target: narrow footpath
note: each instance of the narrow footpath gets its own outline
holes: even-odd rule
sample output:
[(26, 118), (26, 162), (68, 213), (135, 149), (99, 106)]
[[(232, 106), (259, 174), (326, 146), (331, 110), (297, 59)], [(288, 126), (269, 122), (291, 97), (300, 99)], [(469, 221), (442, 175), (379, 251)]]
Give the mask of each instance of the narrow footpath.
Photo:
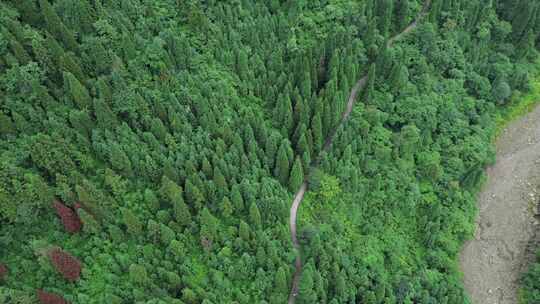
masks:
[[(302, 267), (301, 249), (297, 237), (297, 213), (308, 187), (306, 179), (296, 193), (290, 210), (290, 229), (293, 246), (297, 252), (295, 263), (295, 273), (293, 278), (291, 290), (288, 301), (289, 304), (294, 304), (298, 294), (299, 282), (301, 277)], [(356, 102), (359, 91), (360, 92), (365, 88), (368, 79), (367, 75), (360, 78), (350, 92), (346, 109), (342, 115), (341, 123), (328, 135), (321, 153), (329, 151), (339, 127), (346, 122), (349, 117)], [(387, 47), (391, 47), (395, 42), (399, 40), (405, 35), (415, 29), (420, 21), (427, 14), (432, 0), (426, 0), (422, 9), (413, 22), (400, 33), (388, 40)], [(308, 176), (309, 172), (305, 175)]]
[(534, 212), (539, 196), (536, 190), (540, 184), (540, 106), (535, 110), (509, 125), (497, 142), (497, 162), (486, 170), (488, 179), (478, 198), (479, 215), (476, 223), (477, 227), (474, 238), (466, 243), (460, 255), (460, 265), (463, 272), (465, 288), (474, 304), (518, 304), (519, 279), (530, 258), (527, 253), (527, 243), (534, 235), (535, 225)]

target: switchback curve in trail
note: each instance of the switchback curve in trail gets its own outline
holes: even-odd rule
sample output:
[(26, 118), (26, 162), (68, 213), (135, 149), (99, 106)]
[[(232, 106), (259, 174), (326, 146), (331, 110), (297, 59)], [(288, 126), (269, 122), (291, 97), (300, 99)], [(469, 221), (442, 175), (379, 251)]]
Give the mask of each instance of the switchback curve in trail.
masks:
[[(289, 295), (288, 302), (290, 304), (294, 304), (298, 293), (299, 283), (301, 277), (302, 267), (302, 260), (300, 250), (300, 246), (297, 237), (297, 213), (308, 187), (307, 180), (306, 178), (296, 193), (290, 210), (290, 229), (293, 246), (297, 253), (295, 261), (295, 272), (292, 283), (291, 291)], [(364, 89), (367, 83), (368, 76), (366, 75), (359, 79), (349, 94), (346, 110), (343, 112), (340, 124), (333, 129), (325, 140), (325, 143), (321, 153), (329, 151), (339, 127), (348, 119), (351, 113), (357, 99), (358, 93)], [(431, 4), (431, 0), (426, 0), (422, 9), (413, 22), (398, 34), (390, 38), (387, 42), (387, 47), (391, 47), (394, 43), (402, 38), (402, 37), (416, 28), (419, 22), (427, 13)], [(309, 172), (305, 174), (308, 176)]]
[(476, 221), (477, 226), (474, 238), (465, 244), (460, 255), (460, 267), (464, 274), (464, 286), (474, 304), (492, 303), (505, 304), (518, 304), (519, 279), (531, 258), (527, 253), (527, 245), (530, 238), (534, 236), (535, 224), (534, 213), (532, 208), (538, 200), (537, 188), (540, 182), (540, 106), (535, 110), (509, 125), (501, 135), (497, 142), (497, 162), (486, 170), (488, 178), (478, 198), (479, 215)]

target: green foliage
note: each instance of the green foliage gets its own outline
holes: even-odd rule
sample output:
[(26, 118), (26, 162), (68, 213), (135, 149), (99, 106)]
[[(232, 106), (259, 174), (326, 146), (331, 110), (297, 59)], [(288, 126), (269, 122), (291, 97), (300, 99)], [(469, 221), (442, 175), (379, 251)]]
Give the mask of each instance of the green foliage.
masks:
[(540, 302), (540, 251), (538, 251), (536, 255), (537, 257), (535, 262), (530, 265), (528, 271), (524, 275), (521, 281), (520, 299), (520, 303), (525, 304), (531, 304)]
[(302, 164), (299, 158), (296, 158), (296, 159), (292, 168), (291, 173), (289, 179), (289, 190), (292, 192), (296, 191), (304, 181), (304, 175), (302, 167)]
[[(143, 1), (14, 0), (0, 2), (0, 243), (0, 261), (15, 271), (0, 286), (0, 302), (30, 303), (36, 299), (26, 291), (41, 288), (61, 294), (72, 303), (285, 303), (291, 285), (294, 251), (290, 243), (289, 214), (291, 195), (309, 177), (309, 190), (299, 212), (299, 237), (304, 265), (298, 303), (462, 303), (466, 302), (453, 262), (461, 242), (471, 233), (474, 211), (474, 193), (483, 176), (483, 166), (494, 159), (490, 141), (497, 126), (538, 100), (537, 83), (529, 84), (539, 43), (539, 6), (533, 1), (499, 1), (490, 5), (479, 0), (433, 1), (428, 17), (388, 48), (387, 41), (411, 22), (422, 6), (419, 1)], [(84, 263), (83, 279), (74, 285), (55, 279), (45, 253), (52, 245), (64, 248)], [(60, 230), (51, 205), (55, 198), (76, 209), (85, 228), (72, 236)], [(364, 76), (368, 78), (346, 123), (340, 123), (352, 87)], [(520, 104), (509, 94), (531, 88)], [(330, 134), (329, 149), (321, 151)]]
[(276, 162), (275, 175), (282, 184), (287, 184), (287, 183), (289, 176), (289, 170), (290, 166), (289, 159), (287, 153), (287, 147), (286, 143), (282, 143), (278, 151), (277, 158)]
[(139, 235), (142, 231), (142, 224), (137, 216), (129, 209), (125, 208), (122, 212), (123, 218), (123, 222), (127, 229), (128, 233), (135, 236)]
[(144, 266), (136, 264), (131, 264), (129, 267), (129, 276), (131, 281), (137, 284), (143, 285), (147, 283), (149, 279), (148, 276), (147, 271)]

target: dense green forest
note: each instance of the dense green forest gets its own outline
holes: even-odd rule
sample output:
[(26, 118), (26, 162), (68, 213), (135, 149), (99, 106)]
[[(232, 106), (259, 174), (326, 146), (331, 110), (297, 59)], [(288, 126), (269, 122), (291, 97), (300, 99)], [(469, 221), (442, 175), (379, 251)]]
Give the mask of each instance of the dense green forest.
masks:
[[(0, 2), (0, 303), (144, 303), (149, 304), (286, 303), (297, 253), (291, 243), (288, 222), (293, 193), (308, 176), (310, 189), (301, 207), (299, 224), (304, 266), (296, 303), (468, 303), (455, 260), (462, 242), (471, 235), (476, 212), (474, 196), (483, 177), (483, 168), (495, 159), (492, 141), (498, 111), (505, 106), (514, 90), (526, 91), (540, 44), (540, 2), (525, 0), (432, 0), (427, 14), (413, 31), (388, 48), (387, 40), (407, 27), (424, 7), (421, 0), (5, 0)], [(339, 124), (352, 86), (366, 74), (369, 79), (345, 125)], [(326, 139), (337, 128), (336, 137), (329, 152), (320, 153)]]

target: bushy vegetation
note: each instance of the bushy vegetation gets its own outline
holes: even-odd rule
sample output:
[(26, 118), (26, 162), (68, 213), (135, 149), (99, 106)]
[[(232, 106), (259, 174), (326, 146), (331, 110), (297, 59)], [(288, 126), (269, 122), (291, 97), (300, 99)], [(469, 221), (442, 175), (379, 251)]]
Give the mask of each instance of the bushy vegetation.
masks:
[(522, 282), (522, 288), (520, 294), (520, 303), (529, 304), (540, 303), (540, 249), (536, 255), (536, 259), (530, 266), (528, 271), (524, 275)]
[[(289, 295), (295, 252), (291, 245), (288, 223), (292, 195), (309, 172), (310, 190), (299, 212), (304, 265), (297, 303), (467, 303), (454, 260), (461, 244), (471, 233), (475, 209), (474, 199), (485, 165), (493, 160), (492, 140), (497, 114), (515, 90), (527, 91), (540, 33), (539, 3), (526, 0), (432, 0), (427, 15), (414, 30), (388, 48), (387, 39), (404, 30), (425, 4), (417, 0), (214, 1), (132, 0), (7, 0), (0, 4), (0, 302), (19, 303), (284, 303)], [(339, 124), (352, 86), (365, 74), (369, 80), (346, 124)], [(339, 129), (330, 151), (322, 153), (317, 171), (310, 168), (335, 128)]]

